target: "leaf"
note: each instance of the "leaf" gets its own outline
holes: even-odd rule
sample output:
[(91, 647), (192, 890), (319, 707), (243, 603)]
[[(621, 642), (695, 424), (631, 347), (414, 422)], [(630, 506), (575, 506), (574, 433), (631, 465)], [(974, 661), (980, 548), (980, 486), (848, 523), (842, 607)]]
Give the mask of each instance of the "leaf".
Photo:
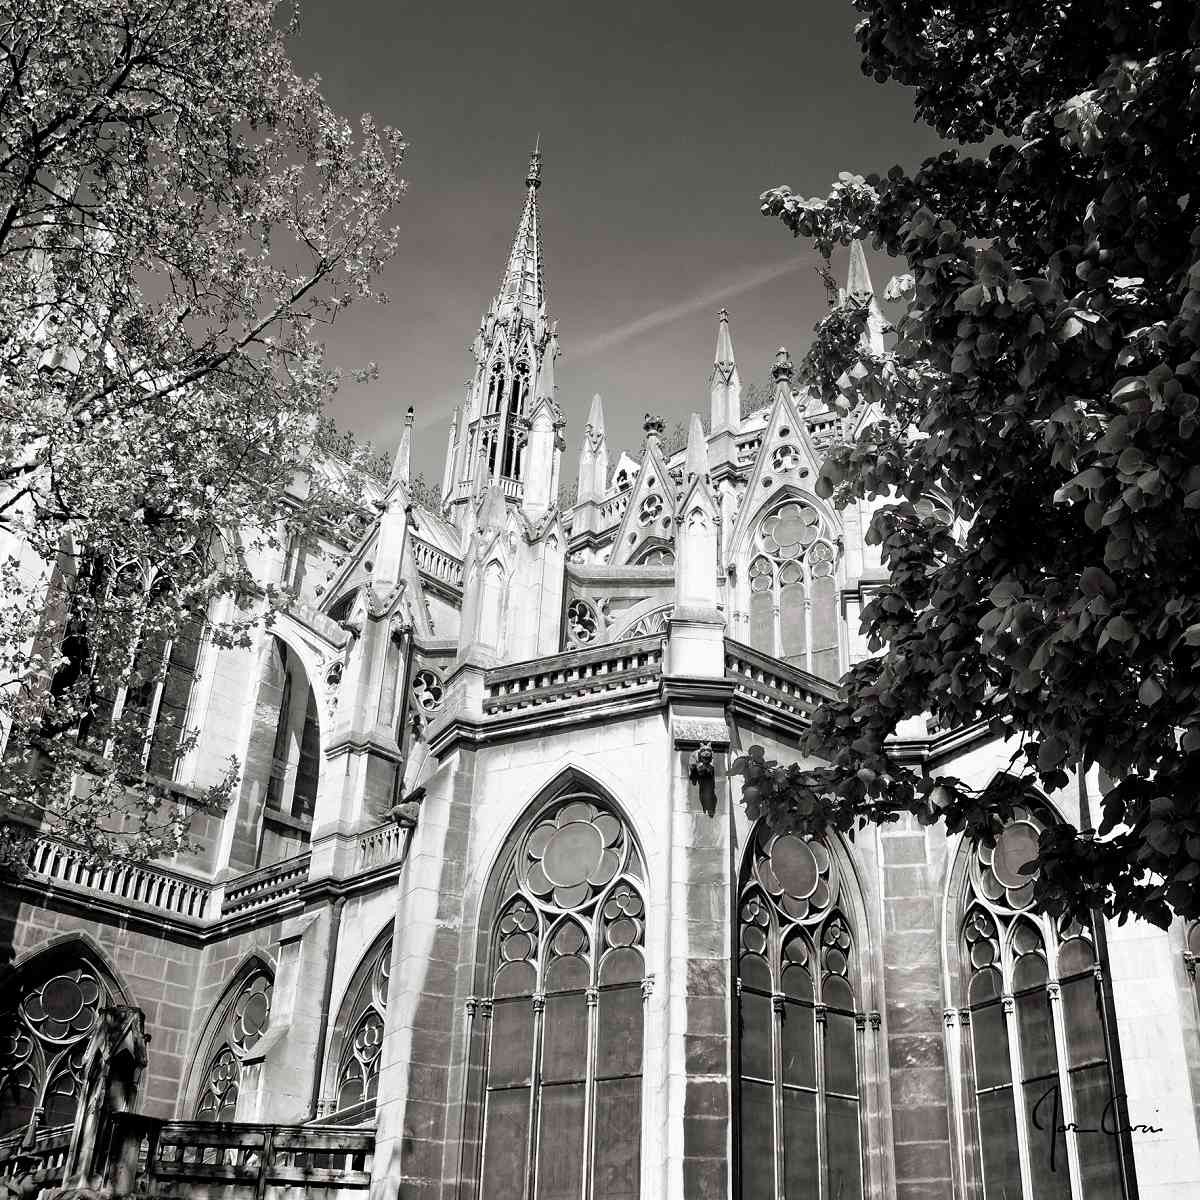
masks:
[(1130, 641), (1136, 637), (1137, 633), (1133, 627), (1123, 616), (1119, 615), (1110, 619), (1105, 627), (1105, 632), (1110, 639), (1123, 643)]
[(1139, 702), (1148, 707), (1157, 704), (1162, 698), (1165, 693), (1160, 684), (1152, 677), (1147, 677), (1142, 683), (1139, 689), (1138, 696)]

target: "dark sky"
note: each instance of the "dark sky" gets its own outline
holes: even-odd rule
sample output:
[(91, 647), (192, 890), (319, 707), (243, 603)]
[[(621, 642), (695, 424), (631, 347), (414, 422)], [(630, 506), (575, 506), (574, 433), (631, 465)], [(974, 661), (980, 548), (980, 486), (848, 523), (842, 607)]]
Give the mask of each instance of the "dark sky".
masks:
[[(758, 193), (783, 182), (805, 194), (824, 194), (839, 170), (884, 171), (896, 161), (910, 166), (938, 146), (932, 132), (913, 124), (908, 93), (863, 77), (852, 32), (858, 16), (848, 0), (704, 0), (595, 3), (589, 0), (401, 4), (377, 0), (308, 1), (294, 54), (301, 70), (321, 74), (327, 99), (348, 118), (365, 110), (406, 133), (408, 193), (398, 210), (403, 242), (382, 283), (392, 303), (351, 308), (328, 339), (332, 361), (349, 367), (373, 360), (381, 367), (378, 383), (345, 386), (333, 403), (338, 423), (390, 450), (408, 404), (416, 407), (416, 461), (430, 476), (440, 473), (448, 418), (472, 367), (468, 348), (501, 275), (523, 198), (523, 177), (538, 132), (544, 157), (541, 205), (549, 302), (560, 333), (559, 398), (568, 419), (566, 477), (571, 477), (590, 397), (604, 395), (611, 449), (640, 447), (642, 414), (651, 409), (673, 423), (706, 408), (718, 307), (728, 307), (742, 383), (767, 380), (775, 349), (785, 343), (798, 358), (825, 303), (810, 249), (758, 212)], [(889, 273), (886, 261), (871, 255), (880, 292)]]

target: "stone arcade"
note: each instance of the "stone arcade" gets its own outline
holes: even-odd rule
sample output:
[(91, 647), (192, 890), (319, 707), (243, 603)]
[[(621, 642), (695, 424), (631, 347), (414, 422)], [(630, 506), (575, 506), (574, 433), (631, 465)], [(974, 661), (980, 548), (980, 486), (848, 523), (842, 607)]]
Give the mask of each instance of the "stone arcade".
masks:
[[(1040, 824), (1079, 818), (1083, 781), (1029, 809), (990, 850), (906, 822), (823, 845), (751, 826), (727, 772), (730, 756), (754, 744), (789, 758), (814, 706), (859, 655), (858, 612), (881, 576), (861, 505), (836, 512), (811, 490), (826, 446), (873, 414), (829, 412), (797, 385), (786, 349), (776, 356), (771, 403), (745, 414), (728, 314), (719, 313), (709, 403), (680, 448), (665, 445), (662, 421), (647, 416), (641, 457), (610, 455), (599, 396), (582, 434), (576, 502), (559, 504), (564, 424), (556, 399), (557, 333), (546, 306), (536, 153), (508, 266), (475, 340), (472, 380), (451, 423), (439, 497), (414, 492), (411, 415), (387, 484), (371, 484), (375, 511), (357, 542), (296, 545), (256, 569), (294, 590), (292, 608), (250, 648), (217, 650), (203, 635), (179, 639), (147, 729), (148, 763), (171, 762), (158, 714), (180, 711), (201, 736), (174, 771), (180, 790), (214, 781), (232, 752), (245, 766), (229, 811), (196, 814), (197, 849), (169, 863), (89, 869), (72, 847), (40, 839), (27, 877), (2, 895), (6, 953), (0, 1086), (0, 1176), (20, 1196), (61, 1185), (81, 1097), (95, 1086), (95, 1030), (140, 1008), (149, 1045), (132, 1109), (77, 1123), (117, 1131), (72, 1177), (113, 1191), (178, 1196), (370, 1195), (378, 1200), (742, 1200), (1178, 1198), (1200, 1196), (1198, 1017), (1189, 929), (1060, 927), (1031, 913), (1023, 865)], [(913, 723), (900, 751), (983, 784), (1009, 757), (983, 728), (940, 730)], [(884, 328), (860, 246), (853, 248), (843, 303), (868, 306), (867, 335), (882, 352)], [(1117, 1130), (1116, 1111), (1157, 1132)]]

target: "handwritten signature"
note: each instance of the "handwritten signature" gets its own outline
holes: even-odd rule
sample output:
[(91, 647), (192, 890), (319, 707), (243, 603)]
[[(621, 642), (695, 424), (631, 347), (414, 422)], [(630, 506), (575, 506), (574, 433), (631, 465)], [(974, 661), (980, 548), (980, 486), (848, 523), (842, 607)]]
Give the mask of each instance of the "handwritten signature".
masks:
[[(1056, 1169), (1057, 1134), (1071, 1132), (1078, 1134), (1095, 1134), (1112, 1137), (1137, 1133), (1149, 1134), (1164, 1132), (1164, 1127), (1140, 1123), (1121, 1124), (1116, 1105), (1117, 1099), (1126, 1100), (1126, 1096), (1110, 1097), (1102, 1111), (1099, 1127), (1081, 1125), (1076, 1122), (1063, 1122), (1059, 1085), (1053, 1085), (1038, 1099), (1031, 1113), (1032, 1122), (1035, 1128), (1049, 1133), (1049, 1165), (1052, 1172)], [(1041, 1117), (1050, 1115), (1050, 1124), (1044, 1124)], [(1044, 1104), (1049, 1106), (1049, 1114), (1043, 1111)]]

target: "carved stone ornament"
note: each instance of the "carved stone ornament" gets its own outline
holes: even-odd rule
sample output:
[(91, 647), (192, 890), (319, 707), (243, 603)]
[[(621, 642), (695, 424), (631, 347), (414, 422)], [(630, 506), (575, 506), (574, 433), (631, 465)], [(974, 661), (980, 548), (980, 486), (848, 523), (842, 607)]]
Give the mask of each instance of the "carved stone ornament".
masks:
[(417, 824), (420, 808), (426, 794), (426, 790), (422, 785), (406, 795), (402, 801), (392, 806), (389, 812), (396, 824), (402, 828), (413, 828)]
[(717, 798), (715, 784), (714, 751), (711, 743), (705, 741), (689, 757), (689, 779), (692, 785), (697, 787), (702, 809), (710, 817), (716, 814)]
[(729, 731), (725, 720), (720, 718), (693, 717), (674, 719), (672, 723), (672, 735), (675, 748), (682, 749), (706, 745), (711, 749), (724, 749), (730, 745)]

